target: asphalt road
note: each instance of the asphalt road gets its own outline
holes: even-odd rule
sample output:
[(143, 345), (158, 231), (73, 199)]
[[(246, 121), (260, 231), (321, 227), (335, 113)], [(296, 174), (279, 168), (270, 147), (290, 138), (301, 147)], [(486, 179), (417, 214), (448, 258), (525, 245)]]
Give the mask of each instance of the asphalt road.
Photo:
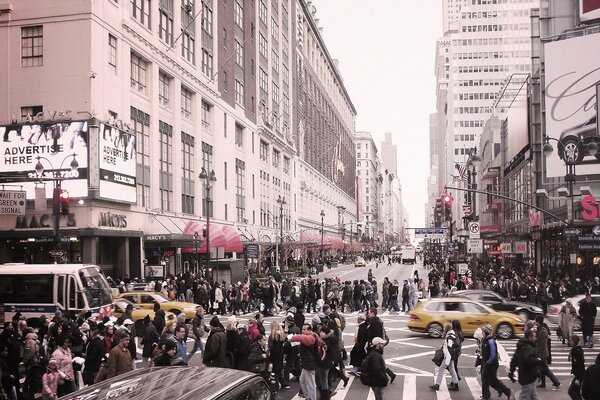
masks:
[[(474, 368), (476, 341), (468, 337), (463, 347), (463, 353), (459, 360), (459, 371), (462, 378), (458, 392), (448, 392), (444, 384), (438, 392), (430, 391), (429, 386), (433, 384), (434, 365), (431, 360), (435, 351), (442, 343), (441, 339), (432, 339), (422, 334), (410, 332), (407, 327), (408, 315), (401, 313), (380, 313), (390, 340), (384, 351), (387, 366), (397, 374), (395, 382), (387, 387), (385, 397), (389, 399), (418, 400), (478, 400), (481, 395), (481, 382), (478, 368)], [(356, 268), (352, 265), (341, 266), (318, 275), (319, 278), (337, 276), (342, 280), (366, 279), (369, 267), (380, 285), (386, 275), (390, 280), (397, 279), (401, 282), (405, 279), (412, 277), (415, 269), (419, 272), (419, 276), (426, 279), (428, 270), (419, 265), (404, 265), (394, 264), (390, 266), (381, 264), (376, 268), (374, 261), (365, 268)], [(571, 381), (570, 368), (571, 364), (568, 358), (569, 349), (561, 344), (553, 334), (553, 362), (551, 368), (563, 385), (559, 391), (551, 391), (551, 382), (547, 379), (547, 389), (538, 389), (538, 394), (546, 400), (568, 399), (567, 390)], [(374, 399), (373, 392), (363, 385), (358, 378), (350, 377), (350, 382), (345, 389), (340, 382), (332, 399), (337, 400), (347, 399), (354, 400)], [(500, 364), (498, 375), (504, 383), (515, 391), (519, 390), (519, 383), (511, 383), (507, 377), (508, 364), (516, 348), (517, 337), (499, 342)], [(344, 335), (345, 344), (348, 352), (352, 347), (358, 313), (345, 313), (347, 325)], [(292, 381), (291, 388), (277, 392), (277, 398), (283, 400), (298, 399), (299, 385), (297, 381)], [(599, 347), (585, 350), (586, 366), (591, 365), (600, 351)], [(189, 362), (194, 365), (201, 364), (201, 354), (197, 353)], [(273, 319), (283, 321), (284, 315), (266, 318), (265, 327)], [(445, 382), (450, 383), (450, 374), (446, 373)], [(496, 392), (492, 390), (492, 398), (498, 398)], [(306, 313), (308, 321), (314, 315)], [(348, 365), (347, 372), (351, 369)]]

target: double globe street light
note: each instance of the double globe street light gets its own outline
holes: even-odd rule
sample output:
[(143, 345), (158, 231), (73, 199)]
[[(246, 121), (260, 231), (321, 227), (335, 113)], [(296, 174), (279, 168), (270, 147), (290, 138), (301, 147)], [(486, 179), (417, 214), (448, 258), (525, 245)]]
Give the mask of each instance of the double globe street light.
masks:
[(202, 167), (199, 178), (205, 181), (205, 187), (206, 193), (205, 197), (206, 225), (206, 268), (208, 269), (210, 265), (210, 258), (211, 260), (210, 251), (210, 216), (212, 212), (212, 208), (211, 191), (213, 184), (217, 181), (215, 171), (211, 170), (209, 174), (206, 169)]

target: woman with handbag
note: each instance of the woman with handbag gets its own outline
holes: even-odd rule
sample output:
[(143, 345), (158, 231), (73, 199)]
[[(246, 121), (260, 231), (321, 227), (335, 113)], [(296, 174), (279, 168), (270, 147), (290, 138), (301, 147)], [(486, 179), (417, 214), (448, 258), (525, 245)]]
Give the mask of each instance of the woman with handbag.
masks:
[(58, 385), (58, 396), (60, 397), (73, 392), (77, 390), (73, 366), (72, 354), (70, 348), (70, 340), (65, 336), (61, 334), (56, 339), (57, 348), (53, 353), (51, 358), (55, 360), (57, 364), (57, 370), (62, 380)]
[(443, 336), (444, 340), (441, 348), (444, 357), (439, 367), (438, 373), (436, 377), (435, 384), (430, 386), (431, 390), (435, 391), (439, 390), (439, 388), (444, 376), (444, 371), (448, 368), (450, 372), (452, 380), (447, 390), (458, 391), (458, 379), (454, 365), (453, 358), (451, 354), (451, 350), (456, 342), (457, 340), (456, 334), (452, 329), (452, 325), (449, 321), (444, 324)]
[(261, 375), (268, 383), (270, 374), (272, 367), (266, 350), (267, 346), (267, 339), (263, 334), (259, 334), (257, 338), (256, 342), (251, 345), (249, 354), (248, 359), (250, 366), (250, 371)]

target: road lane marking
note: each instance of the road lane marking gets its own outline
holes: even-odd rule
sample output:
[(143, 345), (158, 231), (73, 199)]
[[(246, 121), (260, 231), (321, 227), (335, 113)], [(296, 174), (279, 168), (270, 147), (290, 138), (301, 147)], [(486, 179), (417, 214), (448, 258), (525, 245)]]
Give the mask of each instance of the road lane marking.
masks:
[(498, 353), (500, 357), (500, 362), (499, 364), (503, 366), (508, 367), (510, 366), (511, 357), (508, 354), (508, 353), (504, 347), (501, 343), (497, 341), (498, 346)]
[(482, 394), (482, 389), (477, 378), (478, 377), (466, 377), (464, 378), (466, 382), (470, 392), (475, 400), (479, 400), (481, 398)]
[(410, 367), (406, 365), (392, 362), (386, 360), (386, 365), (390, 366), (389, 365), (403, 369), (413, 372), (416, 377), (416, 373), (417, 374), (421, 376), (430, 376), (433, 374), (432, 373), (416, 368)]
[(334, 400), (344, 400), (347, 395), (349, 392), (352, 385), (354, 379), (354, 375), (350, 375), (348, 383), (346, 388), (343, 387), (343, 385), (342, 381), (339, 382), (337, 388), (336, 387), (337, 393), (329, 399)]
[(416, 375), (405, 375), (404, 380), (402, 399), (403, 400), (416, 400)]

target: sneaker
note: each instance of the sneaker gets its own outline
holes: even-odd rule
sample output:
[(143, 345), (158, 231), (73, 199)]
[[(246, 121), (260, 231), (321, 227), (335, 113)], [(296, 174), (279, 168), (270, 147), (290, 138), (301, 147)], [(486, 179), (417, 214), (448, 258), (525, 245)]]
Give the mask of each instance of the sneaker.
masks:
[(435, 384), (428, 387), (433, 391), (438, 391), (439, 389), (439, 385)]
[(553, 391), (558, 391), (561, 387), (562, 385), (559, 383), (558, 385), (554, 385), (552, 388)]

